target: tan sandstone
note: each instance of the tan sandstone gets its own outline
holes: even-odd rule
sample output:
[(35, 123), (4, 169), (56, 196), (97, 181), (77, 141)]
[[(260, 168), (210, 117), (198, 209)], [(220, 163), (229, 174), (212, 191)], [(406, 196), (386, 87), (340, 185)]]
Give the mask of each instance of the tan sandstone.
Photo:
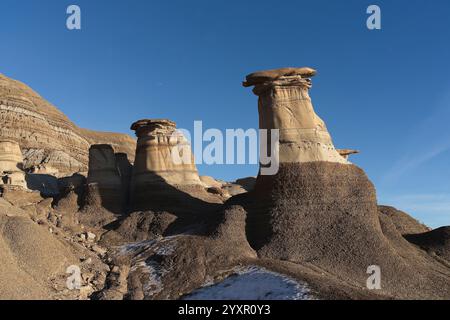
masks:
[(15, 141), (9, 140), (0, 140), (0, 185), (8, 185), (21, 187), (26, 188), (25, 172), (22, 170), (23, 166), (23, 160), (21, 151), (19, 145)]
[(280, 139), (280, 147), (279, 156), (280, 163), (298, 163), (318, 161), (334, 162), (347, 164), (349, 162), (335, 149), (330, 135), (323, 120), (315, 112), (308, 92), (311, 87), (311, 77), (316, 74), (316, 70), (309, 68), (284, 68), (253, 73), (247, 76), (243, 86), (254, 86), (253, 92), (258, 96), (259, 122), (260, 129), (279, 129)]
[(8, 139), (18, 142), (24, 157), (24, 169), (31, 169), (37, 166), (36, 170), (41, 172), (43, 167), (60, 176), (66, 176), (80, 172), (87, 172), (88, 162), (88, 152), (90, 145), (106, 143), (111, 144), (116, 152), (126, 152), (131, 160), (134, 155), (135, 141), (130, 135), (102, 132), (98, 132), (80, 128), (72, 122), (59, 110), (44, 99), (25, 84), (0, 74), (0, 120), (2, 124), (0, 128), (0, 139)]
[[(202, 185), (188, 141), (182, 134), (176, 131), (176, 124), (170, 120), (150, 119), (136, 121), (130, 128), (135, 131), (138, 138), (132, 178), (132, 188), (138, 188), (152, 183), (165, 182), (171, 185)], [(186, 152), (190, 163), (177, 163), (173, 161), (172, 152), (178, 145), (182, 153)]]
[[(446, 261), (440, 262), (416, 246), (421, 246), (446, 258), (445, 241), (448, 233), (444, 228), (435, 234), (423, 233), (410, 238), (403, 232), (421, 232), (425, 230), (417, 222), (396, 212), (378, 207), (375, 188), (362, 169), (348, 162), (345, 158), (357, 152), (353, 150), (336, 150), (324, 123), (315, 113), (308, 94), (311, 82), (308, 77), (314, 74), (306, 69), (283, 69), (258, 73), (248, 76), (246, 85), (255, 85), (254, 91), (259, 97), (260, 126), (265, 129), (280, 129), (280, 166), (276, 175), (258, 175), (254, 189), (247, 193), (231, 198), (228, 203), (241, 205), (247, 210), (246, 233), (250, 244), (257, 252), (260, 259), (274, 260), (273, 266), (277, 268), (286, 262), (293, 266), (305, 266), (319, 270), (326, 281), (320, 284), (322, 294), (334, 279), (338, 279), (339, 285), (334, 285), (331, 296), (346, 286), (357, 288), (366, 288), (368, 266), (377, 265), (383, 270), (382, 289), (376, 292), (379, 296), (412, 299), (432, 298), (443, 299), (450, 297), (450, 272)], [(363, 289), (352, 290), (351, 295), (368, 293)]]

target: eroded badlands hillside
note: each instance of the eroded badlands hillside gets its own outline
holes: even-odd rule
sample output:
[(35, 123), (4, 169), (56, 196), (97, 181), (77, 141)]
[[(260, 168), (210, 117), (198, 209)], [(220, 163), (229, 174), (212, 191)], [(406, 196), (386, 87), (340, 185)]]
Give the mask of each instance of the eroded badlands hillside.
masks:
[(88, 152), (90, 145), (107, 143), (113, 146), (116, 151), (125, 153), (133, 160), (135, 145), (135, 140), (124, 134), (100, 132), (79, 128), (72, 122), (59, 110), (26, 85), (0, 74), (0, 138), (5, 139), (10, 139), (18, 142), (24, 155), (24, 168), (56, 173), (62, 176), (78, 172), (88, 172)]
[[(247, 76), (244, 86), (251, 87), (257, 96), (260, 129), (279, 129), (279, 170), (271, 175), (263, 175), (263, 165), (258, 176), (228, 183), (200, 176), (194, 164), (173, 163), (170, 156), (173, 145), (188, 146), (185, 137), (174, 134), (177, 124), (167, 119), (142, 119), (131, 125), (137, 136), (137, 144), (129, 136), (89, 132), (78, 128), (60, 112), (21, 83), (2, 77), (1, 87), (0, 177), (0, 299), (183, 299), (236, 297), (246, 299), (254, 297), (302, 299), (450, 299), (450, 227), (431, 230), (403, 212), (378, 204), (375, 187), (362, 169), (351, 163), (348, 158), (357, 151), (337, 148), (324, 122), (315, 112), (309, 93), (315, 71), (310, 68), (285, 68), (254, 73)], [(368, 268), (374, 266), (381, 270), (381, 288), (367, 288)], [(69, 288), (67, 270), (80, 270), (80, 287)], [(191, 148), (183, 148), (189, 159)], [(238, 295), (229, 287), (240, 288)]]

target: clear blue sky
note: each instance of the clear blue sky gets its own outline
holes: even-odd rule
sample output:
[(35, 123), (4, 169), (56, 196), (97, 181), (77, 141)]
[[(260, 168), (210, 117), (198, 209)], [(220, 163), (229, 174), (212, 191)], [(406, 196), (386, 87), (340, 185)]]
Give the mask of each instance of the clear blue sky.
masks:
[[(241, 82), (246, 74), (257, 70), (289, 66), (310, 66), (319, 70), (311, 94), (317, 112), (326, 122), (337, 147), (358, 149), (363, 152), (352, 160), (365, 170), (377, 187), (380, 202), (396, 205), (432, 226), (450, 225), (450, 2), (446, 0), (420, 0), (372, 1), (358, 0), (288, 1), (150, 0), (107, 1), (101, 0), (1, 0), (0, 5), (0, 72), (27, 83), (59, 108), (80, 126), (100, 130), (130, 133), (129, 125), (139, 118), (171, 118), (184, 128), (191, 128), (194, 120), (203, 120), (204, 126), (218, 128), (257, 128), (257, 100), (250, 90), (242, 87)], [(228, 180), (256, 174), (256, 166), (200, 166), (201, 173)], [(66, 7), (75, 3), (82, 8), (82, 31), (68, 31), (65, 26)], [(382, 9), (382, 31), (369, 31), (366, 27), (366, 7), (377, 3)]]

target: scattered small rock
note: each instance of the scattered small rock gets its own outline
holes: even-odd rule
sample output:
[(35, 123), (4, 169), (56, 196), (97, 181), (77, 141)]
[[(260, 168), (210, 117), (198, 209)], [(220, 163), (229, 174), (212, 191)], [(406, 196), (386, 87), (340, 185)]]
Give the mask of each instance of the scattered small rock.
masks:
[(94, 233), (88, 232), (87, 232), (85, 236), (86, 236), (87, 240), (92, 242), (96, 239), (96, 235)]
[(120, 273), (120, 268), (118, 266), (114, 266), (111, 271), (111, 272), (116, 273)]
[(93, 245), (91, 249), (96, 253), (102, 256), (104, 256), (107, 252), (107, 250), (97, 245)]

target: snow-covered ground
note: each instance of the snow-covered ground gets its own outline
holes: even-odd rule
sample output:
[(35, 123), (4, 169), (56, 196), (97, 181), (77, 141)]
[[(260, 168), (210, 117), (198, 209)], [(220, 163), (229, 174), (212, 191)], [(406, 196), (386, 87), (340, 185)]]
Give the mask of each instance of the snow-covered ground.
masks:
[(309, 300), (315, 298), (310, 294), (310, 290), (306, 284), (296, 281), (284, 275), (270, 271), (260, 267), (253, 266), (237, 270), (235, 273), (219, 283), (205, 286), (184, 297), (183, 300)]
[(119, 255), (129, 255), (133, 257), (130, 273), (134, 273), (135, 272), (142, 275), (146, 275), (148, 279), (143, 285), (143, 290), (146, 296), (150, 297), (161, 292), (163, 288), (161, 280), (166, 273), (170, 271), (163, 267), (151, 257), (154, 255), (163, 256), (170, 256), (174, 252), (176, 244), (177, 236), (169, 237), (156, 240), (152, 240), (135, 243), (132, 243), (119, 247)]
[(176, 243), (176, 239), (180, 236), (170, 236), (172, 237), (167, 237), (155, 240), (150, 240), (141, 242), (131, 243), (124, 245), (119, 247), (119, 255), (131, 255), (140, 253), (145, 252), (149, 250), (154, 250), (156, 254), (165, 255), (169, 255), (173, 253)]
[[(234, 269), (232, 274), (219, 283), (208, 282), (201, 288), (194, 291), (190, 294), (183, 297), (182, 300), (310, 300), (315, 299), (306, 283), (297, 281), (285, 275), (274, 272), (258, 266), (249, 266)], [(174, 251), (178, 237), (174, 236), (156, 240), (146, 241), (138, 243), (128, 244), (119, 248), (119, 255), (129, 255), (133, 257), (130, 273), (136, 272), (142, 275), (146, 275), (148, 280), (143, 284), (143, 290), (147, 297), (151, 297), (163, 290), (162, 277), (172, 270), (160, 265), (159, 261), (152, 259), (153, 254), (160, 256), (170, 256)]]

